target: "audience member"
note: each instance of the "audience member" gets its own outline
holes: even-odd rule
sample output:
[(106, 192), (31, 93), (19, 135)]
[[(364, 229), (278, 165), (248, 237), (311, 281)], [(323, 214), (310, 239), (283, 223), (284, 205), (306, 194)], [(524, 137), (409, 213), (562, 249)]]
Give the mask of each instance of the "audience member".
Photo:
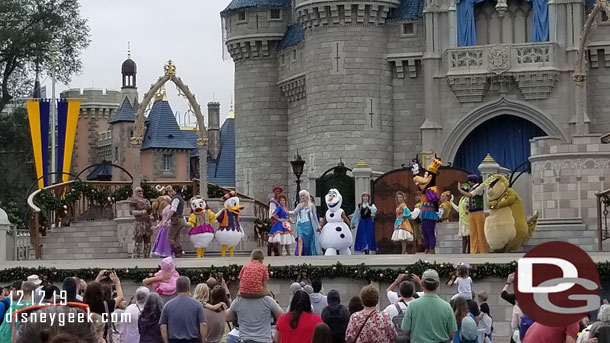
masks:
[(316, 325), (322, 322), (318, 314), (312, 313), (312, 306), (309, 295), (302, 290), (295, 293), (291, 301), (290, 308), (290, 312), (284, 314), (279, 317), (277, 322), (274, 342), (279, 343), (311, 343), (313, 336), (313, 332)]
[(386, 293), (388, 301), (392, 304), (396, 303), (399, 299), (399, 293), (394, 291), (395, 288), (400, 285), (402, 281), (409, 281), (413, 283), (414, 287), (414, 292), (413, 297), (416, 298), (423, 295), (423, 292), (417, 292), (417, 290), (422, 288), (421, 280), (417, 275), (413, 274), (399, 274), (395, 281), (386, 289)]
[(175, 267), (172, 257), (165, 257), (162, 261), (159, 271), (152, 277), (143, 280), (143, 285), (147, 287), (151, 287), (153, 291), (161, 295), (165, 303), (176, 295), (176, 282), (180, 276)]
[(440, 279), (436, 270), (429, 269), (424, 272), (421, 278), (424, 290), (424, 295), (410, 303), (402, 324), (402, 329), (406, 331), (412, 342), (446, 342), (454, 337), (457, 328), (455, 316), (450, 305), (439, 297), (437, 293), (440, 285)]
[(600, 343), (604, 343), (610, 340), (609, 333), (610, 335), (610, 305), (606, 304), (602, 304), (597, 314), (597, 321), (590, 325), (587, 336), (583, 338), (583, 343), (590, 343), (586, 340), (596, 338)]
[(492, 341), (493, 321), (490, 312), (489, 306), (486, 302), (487, 298), (485, 296), (485, 300), (480, 306), (481, 315), (479, 320), (477, 329), (479, 338), (479, 343), (485, 343), (487, 338), (488, 341)]
[(164, 342), (174, 343), (183, 342), (204, 342), (207, 335), (207, 325), (205, 315), (202, 304), (190, 296), (190, 278), (181, 275), (176, 281), (176, 290), (177, 296), (167, 302), (163, 308), (160, 321), (162, 338)]
[(66, 292), (66, 298), (68, 302), (82, 302), (82, 297), (80, 300), (77, 298), (78, 286), (77, 281), (72, 277), (68, 277), (63, 280), (62, 289), (62, 290)]
[(360, 296), (364, 309), (353, 314), (350, 318), (346, 332), (346, 343), (364, 342), (371, 343), (392, 343), (396, 341), (397, 335), (396, 331), (392, 322), (386, 313), (382, 311), (377, 311), (376, 307), (379, 301), (379, 291), (374, 286), (370, 285), (365, 287), (360, 291)]
[(535, 323), (530, 326), (521, 342), (524, 343), (575, 343), (579, 329), (579, 321), (565, 326), (555, 327), (546, 326), (539, 323)]
[[(9, 308), (11, 312), (11, 316), (17, 311), (24, 308), (32, 305), (32, 295), (34, 291), (37, 287), (33, 282), (20, 282), (19, 284), (21, 287), (21, 293), (17, 290), (12, 290), (11, 294), (12, 300), (11, 304)], [(20, 323), (18, 321), (13, 324), (13, 320), (9, 321), (9, 320), (3, 320), (0, 326), (0, 342), (11, 342), (13, 330), (13, 327), (18, 328)], [(6, 319), (7, 313), (3, 319)]]
[(348, 304), (348, 309), (351, 315), (364, 309), (364, 307), (362, 301), (359, 296), (353, 296), (350, 300)]
[[(323, 323), (318, 323), (320, 324), (317, 324), (314, 330), (313, 336), (312, 343), (334, 343), (337, 342), (333, 340), (333, 336), (332, 335), (331, 330), (327, 324)], [(329, 294), (330, 296), (330, 291)]]
[[(42, 287), (41, 291), (43, 295), (42, 301), (37, 303), (49, 304), (53, 304), (57, 303), (56, 296), (59, 296), (60, 292), (60, 290), (55, 286), (49, 284), (42, 286)], [(63, 302), (63, 299), (59, 299), (62, 300)]]
[[(474, 317), (469, 311), (467, 299), (460, 296), (458, 296), (455, 300), (453, 307), (457, 328), (457, 330), (453, 339), (453, 343), (476, 343), (478, 337), (476, 323), (475, 325)], [(472, 325), (467, 326), (466, 323), (468, 321), (468, 316), (471, 320)]]
[(239, 329), (239, 337), (240, 341), (252, 341), (262, 343), (272, 343), (272, 337), (271, 326), (273, 318), (277, 319), (283, 314), (282, 310), (274, 299), (269, 296), (258, 298), (246, 298), (238, 297), (234, 299), (228, 311), (226, 320), (231, 322), (236, 318)]
[(257, 298), (262, 297), (265, 295), (269, 278), (269, 273), (267, 267), (263, 264), (264, 260), (264, 252), (260, 249), (254, 249), (251, 254), (251, 262), (243, 266), (239, 274), (239, 293), (242, 298)]
[(127, 307), (125, 311), (125, 321), (120, 327), (120, 331), (123, 337), (125, 342), (139, 342), (140, 336), (138, 326), (138, 321), (150, 293), (150, 290), (146, 287), (139, 287), (135, 293), (135, 302)]
[(384, 310), (388, 315), (390, 319), (392, 319), (401, 312), (405, 312), (409, 303), (414, 300), (413, 296), (414, 292), (414, 286), (412, 282), (408, 281), (401, 281), (399, 289), (400, 297), (396, 303), (388, 305)]
[(322, 311), (327, 305), (327, 296), (320, 293), (322, 288), (322, 284), (321, 279), (317, 278), (312, 281), (312, 293), (309, 293), (310, 300), (313, 307), (313, 312), (318, 315), (321, 315)]
[(205, 307), (204, 310), (208, 328), (207, 333), (207, 343), (220, 343), (223, 336), (225, 327), (227, 326), (226, 321), (226, 314), (225, 305), (228, 301), (224, 288), (220, 286), (216, 286), (212, 291), (210, 296), (210, 300), (208, 304), (212, 307), (219, 307), (216, 309), (212, 309)]
[(138, 328), (140, 336), (139, 343), (157, 343), (162, 342), (162, 337), (159, 322), (160, 322), (163, 305), (163, 301), (159, 294), (152, 292), (149, 295), (138, 319)]
[(93, 327), (97, 338), (97, 342), (100, 343), (106, 343), (106, 341), (104, 338), (104, 333), (106, 325), (102, 319), (101, 315), (100, 315), (96, 313), (91, 313), (91, 318)]
[(341, 304), (339, 291), (332, 290), (328, 293), (327, 298), (328, 306), (323, 309), (321, 317), (323, 321), (327, 324), (330, 329), (333, 343), (345, 343), (345, 334), (351, 314), (346, 306)]
[[(82, 316), (86, 319), (86, 312), (82, 309), (74, 307), (64, 306), (48, 306), (38, 309), (28, 315), (31, 316), (36, 316), (37, 320), (26, 321), (19, 326), (16, 332), (14, 342), (19, 343), (45, 343), (50, 342), (73, 343), (100, 343), (93, 326), (89, 321), (60, 321), (55, 319), (61, 316), (65, 316), (65, 318)], [(9, 336), (8, 339), (2, 338), (1, 342), (12, 342)]]

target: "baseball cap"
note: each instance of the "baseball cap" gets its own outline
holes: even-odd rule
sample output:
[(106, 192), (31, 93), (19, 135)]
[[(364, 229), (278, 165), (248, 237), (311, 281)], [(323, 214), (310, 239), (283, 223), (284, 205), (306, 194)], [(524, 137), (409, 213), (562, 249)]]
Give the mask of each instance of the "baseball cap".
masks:
[(427, 269), (423, 274), (421, 280), (422, 278), (422, 281), (430, 280), (432, 281), (439, 282), (440, 284), (440, 279), (438, 274), (436, 270), (432, 269)]

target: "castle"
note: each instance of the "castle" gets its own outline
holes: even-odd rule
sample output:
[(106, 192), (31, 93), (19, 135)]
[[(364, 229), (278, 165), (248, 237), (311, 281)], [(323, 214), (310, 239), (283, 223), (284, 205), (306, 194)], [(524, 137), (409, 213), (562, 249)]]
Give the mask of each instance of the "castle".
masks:
[(610, 43), (606, 38), (610, 32), (610, 20), (603, 14), (589, 35), (587, 78), (584, 87), (577, 88), (573, 80), (583, 26), (591, 5), (579, 0), (561, 2), (538, 0), (479, 1), (431, 0), (365, 0), (356, 2), (347, 0), (234, 0), (220, 13), (223, 23), (223, 39), (235, 65), (235, 110), (245, 115), (236, 118), (236, 185), (238, 190), (259, 199), (267, 199), (273, 186), (281, 186), (295, 194), (294, 178), (289, 162), (298, 153), (306, 160), (303, 188), (313, 191), (316, 186), (314, 180), (342, 160), (351, 168), (362, 158), (377, 172), (387, 172), (405, 165), (420, 152), (433, 152), (447, 164), (473, 172), (489, 152), (501, 166), (511, 170), (531, 163), (531, 171), (519, 180), (527, 183), (523, 197), (530, 198), (528, 212), (538, 211), (544, 219), (563, 220), (569, 218), (595, 225), (595, 192), (608, 188), (606, 177), (610, 172), (610, 145), (600, 142), (601, 136), (610, 131), (609, 98), (607, 92), (610, 81)]
[[(81, 178), (121, 181), (131, 180), (128, 174), (116, 168), (87, 168), (103, 161), (110, 162), (123, 168), (132, 175), (135, 170), (133, 149), (130, 140), (133, 135), (135, 116), (139, 106), (136, 80), (137, 72), (136, 63), (128, 56), (121, 66), (122, 86), (120, 91), (93, 89), (70, 89), (61, 93), (61, 98), (77, 98), (82, 100), (75, 143), (72, 170), (76, 173), (83, 171)], [(199, 149), (197, 149), (197, 136), (195, 127), (180, 127), (164, 91), (156, 95), (146, 119), (146, 132), (141, 149), (140, 160), (143, 180), (156, 181), (184, 181), (199, 177)], [(210, 102), (208, 106), (208, 130), (217, 134), (210, 134), (211, 145), (219, 146), (217, 154), (207, 156), (208, 164), (208, 182), (231, 188), (235, 187), (235, 147), (234, 114), (232, 109), (224, 124), (220, 127), (220, 103)]]

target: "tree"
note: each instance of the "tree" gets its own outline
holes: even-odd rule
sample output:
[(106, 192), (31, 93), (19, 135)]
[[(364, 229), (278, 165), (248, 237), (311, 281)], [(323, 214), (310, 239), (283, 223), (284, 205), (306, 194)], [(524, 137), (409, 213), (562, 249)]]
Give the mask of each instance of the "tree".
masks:
[(9, 220), (14, 224), (23, 226), (27, 211), (26, 199), (32, 185), (36, 178), (30, 132), (27, 116), (26, 108), (17, 108), (9, 115), (0, 115), (0, 149), (0, 169), (2, 172), (2, 178), (0, 178), (0, 208), (4, 209), (9, 216)]
[(54, 64), (57, 80), (64, 83), (69, 83), (71, 76), (81, 70), (80, 52), (89, 45), (89, 29), (87, 25), (87, 20), (80, 16), (80, 6), (77, 0), (1, 0), (0, 8), (0, 113), (13, 98), (31, 95), (36, 67), (40, 70), (43, 75), (50, 75)]

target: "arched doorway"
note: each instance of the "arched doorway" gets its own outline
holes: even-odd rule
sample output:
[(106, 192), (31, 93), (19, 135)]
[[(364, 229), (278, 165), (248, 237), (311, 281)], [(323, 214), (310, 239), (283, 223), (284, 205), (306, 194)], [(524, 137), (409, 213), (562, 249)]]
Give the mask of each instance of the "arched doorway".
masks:
[(528, 160), (530, 153), (530, 145), (529, 140), (535, 137), (545, 136), (548, 134), (535, 124), (526, 119), (510, 115), (501, 115), (487, 120), (481, 124), (468, 134), (461, 144), (453, 161), (453, 166), (477, 173), (478, 166), (488, 153), (503, 167), (513, 170)]

